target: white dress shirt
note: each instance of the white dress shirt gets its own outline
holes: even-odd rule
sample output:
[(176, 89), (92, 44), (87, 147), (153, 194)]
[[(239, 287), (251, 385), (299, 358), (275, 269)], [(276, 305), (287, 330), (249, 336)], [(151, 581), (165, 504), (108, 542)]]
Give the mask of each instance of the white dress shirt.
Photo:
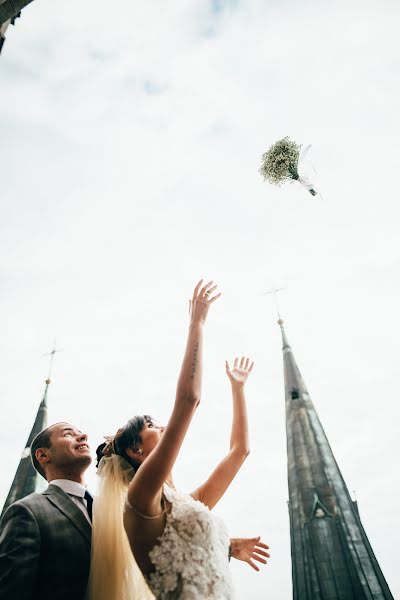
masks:
[(49, 482), (49, 484), (58, 486), (60, 488), (71, 497), (71, 499), (80, 509), (83, 513), (90, 524), (92, 524), (90, 520), (87, 508), (87, 502), (85, 498), (86, 486), (83, 485), (77, 482), (65, 479), (57, 479)]

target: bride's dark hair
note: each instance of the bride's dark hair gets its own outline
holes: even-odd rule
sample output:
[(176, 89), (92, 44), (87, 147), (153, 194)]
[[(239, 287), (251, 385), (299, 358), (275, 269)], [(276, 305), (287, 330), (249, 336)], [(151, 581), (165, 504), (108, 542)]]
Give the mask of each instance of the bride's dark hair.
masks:
[(110, 438), (110, 441), (100, 444), (96, 450), (97, 460), (96, 468), (98, 468), (101, 458), (112, 453), (116, 454), (122, 457), (136, 470), (139, 468), (140, 464), (128, 455), (126, 451), (129, 448), (138, 448), (138, 447), (142, 440), (140, 434), (147, 423), (155, 423), (154, 419), (148, 415), (140, 415), (132, 418), (121, 428), (117, 432), (114, 438)]

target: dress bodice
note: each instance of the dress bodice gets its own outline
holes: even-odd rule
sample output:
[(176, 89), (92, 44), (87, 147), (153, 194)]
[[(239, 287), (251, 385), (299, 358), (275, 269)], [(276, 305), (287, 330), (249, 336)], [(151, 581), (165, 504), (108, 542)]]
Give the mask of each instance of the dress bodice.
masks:
[(177, 491), (165, 484), (163, 494), (172, 507), (167, 514), (165, 528), (157, 543), (149, 553), (150, 559), (154, 566), (154, 571), (147, 576), (147, 582), (157, 600), (233, 600), (233, 590), (229, 566), (229, 536), (224, 522), (212, 513), (202, 502), (195, 500), (189, 495)]

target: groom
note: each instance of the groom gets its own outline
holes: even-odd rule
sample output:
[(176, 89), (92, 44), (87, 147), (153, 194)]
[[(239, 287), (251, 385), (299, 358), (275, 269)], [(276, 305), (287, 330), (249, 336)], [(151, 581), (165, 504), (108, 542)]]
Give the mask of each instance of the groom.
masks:
[[(90, 570), (92, 497), (85, 489), (84, 475), (92, 460), (86, 434), (68, 423), (56, 423), (38, 434), (31, 445), (31, 456), (34, 467), (48, 481), (49, 486), (42, 494), (34, 493), (14, 503), (4, 514), (0, 527), (0, 600), (84, 600)], [(267, 547), (256, 538), (248, 539), (231, 539), (230, 556), (246, 562), (258, 571), (254, 561), (267, 562), (264, 558), (269, 556), (265, 551)]]
[(58, 423), (47, 428), (36, 436), (31, 447), (31, 456), (34, 467), (50, 484), (42, 494), (33, 493), (10, 506), (3, 516), (0, 532), (0, 600), (83, 600), (89, 575), (91, 544), (91, 512), (93, 499), (85, 489), (84, 474), (92, 460), (86, 434), (68, 423)]

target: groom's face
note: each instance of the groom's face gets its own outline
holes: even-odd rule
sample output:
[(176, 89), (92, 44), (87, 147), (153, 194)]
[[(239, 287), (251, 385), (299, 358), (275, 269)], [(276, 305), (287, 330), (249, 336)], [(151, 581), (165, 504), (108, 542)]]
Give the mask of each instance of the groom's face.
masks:
[(82, 432), (77, 428), (68, 423), (58, 423), (51, 428), (50, 438), (52, 446), (48, 449), (50, 461), (54, 467), (61, 469), (80, 469), (85, 470), (90, 464), (92, 460), (90, 453), (90, 448), (87, 439), (87, 434)]

